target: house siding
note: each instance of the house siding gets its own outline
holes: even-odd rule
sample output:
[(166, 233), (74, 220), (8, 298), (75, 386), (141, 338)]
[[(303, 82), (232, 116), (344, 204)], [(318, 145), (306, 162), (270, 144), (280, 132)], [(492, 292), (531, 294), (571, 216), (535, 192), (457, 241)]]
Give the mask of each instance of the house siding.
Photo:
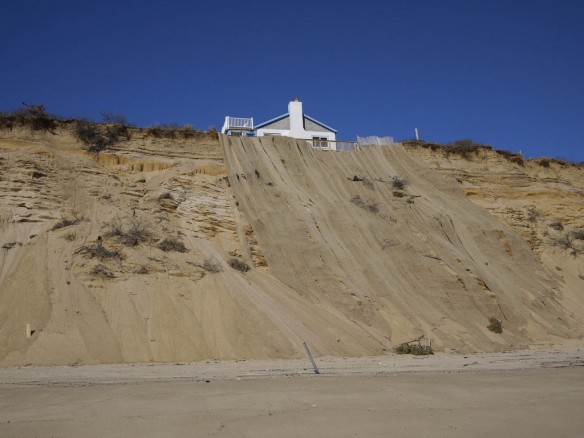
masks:
[(289, 130), (290, 128), (290, 120), (289, 116), (282, 119), (276, 121), (267, 125), (263, 126), (258, 129), (274, 129)]
[(304, 117), (304, 127), (306, 131), (329, 132), (331, 132), (331, 131), (312, 121)]

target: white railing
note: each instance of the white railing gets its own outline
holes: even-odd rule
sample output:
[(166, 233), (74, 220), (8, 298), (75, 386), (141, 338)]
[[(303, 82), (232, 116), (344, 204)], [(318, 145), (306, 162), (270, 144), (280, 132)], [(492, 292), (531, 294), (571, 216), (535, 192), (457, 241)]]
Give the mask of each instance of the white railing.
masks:
[(253, 122), (253, 118), (248, 118), (234, 117), (226, 116), (224, 125), (221, 131), (224, 133), (231, 129), (235, 129), (248, 130), (252, 131), (254, 128)]
[[(359, 150), (365, 147), (372, 146), (376, 146), (380, 144), (372, 143), (360, 143), (353, 141), (332, 140), (320, 139), (309, 139), (305, 141), (307, 141), (313, 149), (327, 150), (342, 151)], [(385, 143), (382, 145), (390, 145), (393, 143)]]

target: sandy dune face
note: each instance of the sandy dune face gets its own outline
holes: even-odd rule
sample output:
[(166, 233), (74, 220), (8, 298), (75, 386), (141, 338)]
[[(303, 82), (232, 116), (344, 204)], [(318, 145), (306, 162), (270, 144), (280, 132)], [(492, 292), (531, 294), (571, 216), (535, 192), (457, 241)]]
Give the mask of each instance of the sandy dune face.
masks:
[[(97, 155), (86, 153), (64, 125), (51, 135), (16, 129), (0, 133), (0, 365), (99, 363), (302, 357), (302, 342), (308, 342), (315, 355), (350, 356), (378, 354), (423, 333), (439, 351), (493, 351), (578, 338), (584, 334), (583, 259), (550, 245), (545, 226), (552, 216), (570, 229), (581, 226), (583, 171), (577, 168), (557, 169), (554, 182), (530, 168), (502, 162), (492, 172), (522, 172), (530, 183), (517, 189), (515, 179), (489, 178), (489, 162), (460, 162), (397, 146), (338, 153), (311, 150), (304, 142), (284, 138), (169, 140), (151, 138), (144, 130), (134, 129), (130, 140)], [(536, 207), (540, 215), (526, 226), (536, 229), (538, 245), (506, 209), (532, 208), (520, 193), (530, 193), (531, 198), (550, 208)], [(489, 316), (503, 321), (503, 334), (487, 331)], [(556, 214), (555, 201), (563, 206)]]

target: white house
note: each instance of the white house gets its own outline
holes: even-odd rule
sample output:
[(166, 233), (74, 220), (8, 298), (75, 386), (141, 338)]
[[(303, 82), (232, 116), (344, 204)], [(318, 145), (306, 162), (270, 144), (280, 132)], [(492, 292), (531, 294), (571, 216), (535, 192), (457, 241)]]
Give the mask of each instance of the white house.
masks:
[(336, 140), (336, 135), (337, 131), (329, 126), (303, 113), (302, 103), (297, 98), (288, 104), (288, 113), (286, 113), (255, 126), (256, 134), (258, 136), (279, 135), (302, 139), (329, 140)]
[(312, 140), (312, 147), (336, 149), (335, 143), (337, 130), (303, 113), (302, 103), (297, 98), (288, 104), (288, 112), (279, 116), (257, 125), (253, 127), (253, 118), (240, 118), (226, 117), (222, 132), (231, 135), (248, 135), (265, 136), (286, 136), (301, 139)]

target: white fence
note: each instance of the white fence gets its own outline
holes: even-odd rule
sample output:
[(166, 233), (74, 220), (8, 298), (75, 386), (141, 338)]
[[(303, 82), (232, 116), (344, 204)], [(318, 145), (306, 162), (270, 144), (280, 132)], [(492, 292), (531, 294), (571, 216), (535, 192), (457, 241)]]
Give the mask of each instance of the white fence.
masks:
[(389, 145), (393, 144), (393, 137), (382, 137), (384, 138), (376, 137), (357, 137), (358, 141), (322, 140), (319, 139), (305, 140), (310, 144), (312, 148), (317, 149), (324, 150), (345, 151), (358, 150), (364, 147), (379, 145)]

